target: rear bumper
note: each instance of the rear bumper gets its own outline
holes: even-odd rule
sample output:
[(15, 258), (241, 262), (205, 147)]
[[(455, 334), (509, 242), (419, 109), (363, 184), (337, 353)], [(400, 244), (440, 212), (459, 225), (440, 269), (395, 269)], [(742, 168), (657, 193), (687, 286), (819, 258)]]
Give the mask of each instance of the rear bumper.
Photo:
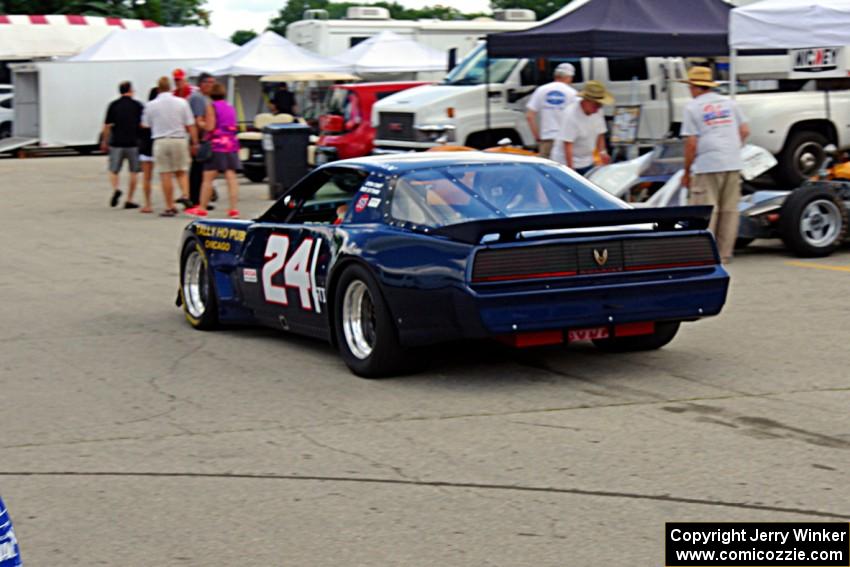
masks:
[[(398, 326), (403, 344), (414, 346), (449, 340), (485, 338), (512, 333), (565, 329), (575, 329), (645, 321), (677, 321), (694, 320), (718, 314), (726, 301), (729, 278), (721, 266), (710, 266), (705, 268), (673, 270), (660, 274), (647, 273), (613, 282), (604, 278), (577, 278), (566, 286), (560, 283), (537, 284), (533, 287), (497, 284), (455, 289), (432, 301), (419, 301), (420, 308), (408, 308), (404, 314), (405, 324)], [(437, 309), (436, 301), (446, 309)], [(417, 304), (405, 301), (408, 306)]]

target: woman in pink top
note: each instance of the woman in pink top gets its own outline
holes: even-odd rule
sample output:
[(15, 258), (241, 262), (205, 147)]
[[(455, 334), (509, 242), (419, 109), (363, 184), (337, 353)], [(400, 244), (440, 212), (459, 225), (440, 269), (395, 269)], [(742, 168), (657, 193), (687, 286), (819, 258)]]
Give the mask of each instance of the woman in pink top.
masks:
[(210, 97), (213, 102), (208, 106), (206, 118), (207, 126), (207, 132), (206, 139), (211, 142), (213, 156), (204, 163), (204, 174), (199, 206), (185, 211), (189, 215), (207, 216), (207, 207), (212, 195), (212, 182), (220, 173), (224, 174), (228, 186), (230, 206), (228, 216), (235, 219), (240, 215), (237, 207), (239, 187), (236, 176), (236, 172), (242, 169), (238, 155), (239, 149), (239, 143), (237, 137), (237, 123), (235, 110), (226, 100), (226, 87), (220, 83), (216, 83), (211, 90)]

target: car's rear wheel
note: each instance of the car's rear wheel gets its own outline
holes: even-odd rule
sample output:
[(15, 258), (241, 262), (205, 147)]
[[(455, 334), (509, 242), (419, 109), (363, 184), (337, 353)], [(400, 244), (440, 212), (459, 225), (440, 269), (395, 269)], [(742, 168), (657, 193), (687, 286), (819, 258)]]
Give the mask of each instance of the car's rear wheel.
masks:
[(626, 337), (616, 337), (605, 339), (595, 339), (593, 342), (596, 347), (607, 352), (629, 352), (651, 350), (659, 349), (671, 342), (679, 330), (680, 322), (660, 322), (655, 324), (655, 331), (651, 334)]
[(186, 245), (182, 254), (180, 290), (183, 311), (187, 320), (194, 328), (202, 330), (209, 330), (218, 326), (217, 304), (214, 285), (205, 254), (197, 241), (191, 240)]
[(366, 378), (387, 377), (404, 369), (406, 351), (401, 347), (393, 320), (376, 281), (366, 268), (358, 265), (351, 265), (345, 269), (335, 289), (335, 323), (334, 328), (339, 351), (344, 361), (356, 375)]

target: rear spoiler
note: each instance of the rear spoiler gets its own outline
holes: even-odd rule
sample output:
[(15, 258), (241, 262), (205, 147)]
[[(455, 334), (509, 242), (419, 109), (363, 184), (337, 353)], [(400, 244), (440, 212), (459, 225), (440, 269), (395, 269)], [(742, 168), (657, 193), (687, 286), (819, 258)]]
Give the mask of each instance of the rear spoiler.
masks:
[(647, 224), (654, 224), (656, 230), (702, 230), (708, 228), (712, 210), (712, 206), (684, 206), (680, 207), (646, 208), (606, 210), (525, 216), (464, 222), (434, 229), (432, 233), (470, 244), (478, 244), (485, 235), (497, 234), (500, 242), (517, 240), (522, 232), (531, 231)]

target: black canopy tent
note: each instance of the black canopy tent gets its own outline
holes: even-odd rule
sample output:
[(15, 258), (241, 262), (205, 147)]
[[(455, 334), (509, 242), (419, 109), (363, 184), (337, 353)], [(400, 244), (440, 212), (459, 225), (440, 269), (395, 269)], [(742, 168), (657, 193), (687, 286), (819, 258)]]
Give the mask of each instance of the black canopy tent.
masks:
[[(728, 41), (729, 16), (732, 6), (724, 0), (589, 0), (582, 5), (557, 18), (525, 30), (487, 35), (488, 58), (563, 58), (586, 57), (627, 58), (634, 57), (704, 57), (725, 55), (729, 52)], [(490, 119), (488, 91), (486, 99), (486, 123), (489, 130)], [(673, 112), (672, 100), (668, 100), (671, 124)], [(668, 97), (672, 94), (668, 87)]]
[(526, 30), (487, 35), (489, 57), (600, 57), (619, 58), (657, 56), (663, 57), (684, 56), (717, 56), (728, 54), (728, 24), (731, 5), (722, 0), (592, 0), (561, 17)]

